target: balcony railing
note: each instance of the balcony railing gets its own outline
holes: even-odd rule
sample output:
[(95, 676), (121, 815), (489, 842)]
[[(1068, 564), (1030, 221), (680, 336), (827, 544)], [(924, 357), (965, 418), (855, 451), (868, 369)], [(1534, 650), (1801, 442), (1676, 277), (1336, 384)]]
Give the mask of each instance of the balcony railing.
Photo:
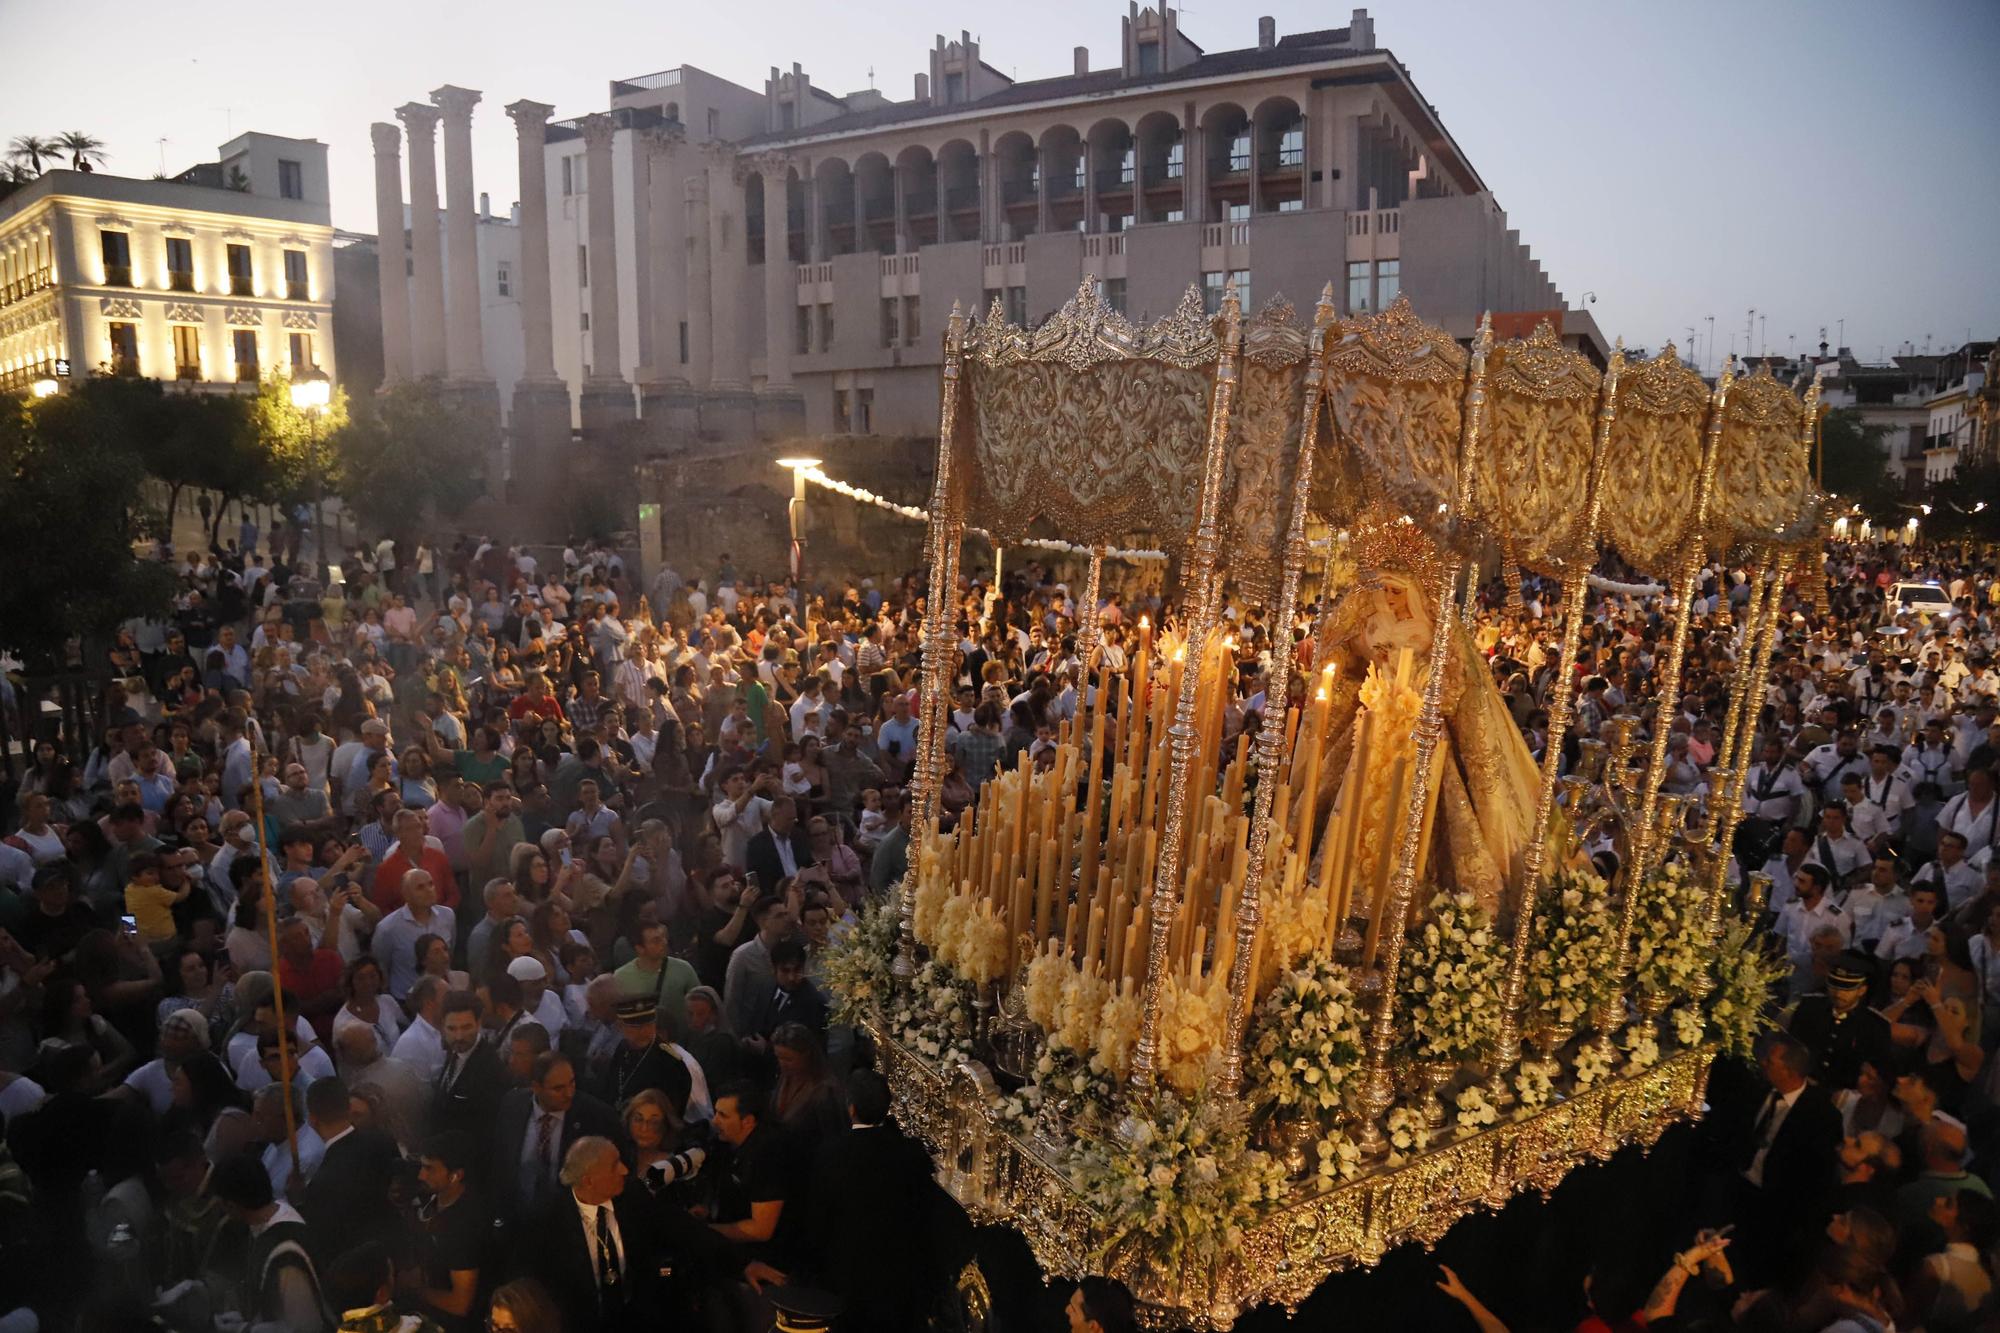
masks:
[(245, 383), (256, 383), (260, 378), (258, 362), (254, 361), (238, 361), (235, 366), (235, 377), (238, 382)]
[(132, 270), (129, 264), (122, 265), (106, 264), (104, 271), (104, 286), (126, 287), (132, 286)]
[(201, 379), (201, 369), (198, 363), (193, 364), (179, 363), (176, 367), (176, 380), (197, 381)]
[(1303, 168), (1304, 164), (1303, 148), (1280, 148), (1264, 151), (1259, 157), (1260, 172), (1264, 174), (1295, 172)]
[(252, 275), (231, 273), (230, 278), (230, 289), (232, 295), (241, 296), (254, 296), (254, 281)]
[(114, 355), (109, 362), (113, 375), (135, 378), (141, 374), (139, 360), (136, 355)]
[(1134, 180), (1134, 170), (1128, 166), (1100, 169), (1096, 174), (1097, 189), (1100, 193), (1130, 190)]
[(304, 280), (287, 280), (287, 299), (298, 301), (305, 301), (309, 299), (309, 283)]
[(52, 284), (50, 269), (44, 268), (19, 279), (0, 285), (0, 308), (16, 303), (49, 288)]
[(196, 291), (193, 272), (184, 270), (169, 270), (168, 277), (170, 290), (191, 293)]

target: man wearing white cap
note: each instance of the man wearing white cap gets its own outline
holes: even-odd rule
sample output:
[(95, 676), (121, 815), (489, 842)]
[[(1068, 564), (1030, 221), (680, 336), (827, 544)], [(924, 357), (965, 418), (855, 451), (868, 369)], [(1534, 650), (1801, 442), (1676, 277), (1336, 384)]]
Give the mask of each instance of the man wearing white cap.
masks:
[(125, 1080), (125, 1085), (145, 1097), (156, 1116), (164, 1116), (172, 1108), (172, 1071), (178, 1065), (209, 1048), (210, 1034), (207, 1019), (200, 1011), (191, 1008), (172, 1011), (161, 1021), (157, 1045), (158, 1057), (134, 1070)]
[(552, 1041), (558, 1038), (567, 1021), (567, 1012), (560, 998), (547, 986), (548, 974), (543, 964), (532, 955), (523, 955), (512, 960), (507, 967), (507, 974), (520, 983), (522, 995), (521, 1011), (526, 1017), (539, 1023), (548, 1033)]

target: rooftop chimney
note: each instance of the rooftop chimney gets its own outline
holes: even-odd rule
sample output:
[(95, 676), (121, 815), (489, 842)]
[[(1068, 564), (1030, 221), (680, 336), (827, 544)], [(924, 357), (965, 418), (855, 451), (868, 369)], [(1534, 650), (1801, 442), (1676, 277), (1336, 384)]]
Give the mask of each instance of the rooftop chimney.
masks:
[(1083, 75), (1090, 72), (1088, 47), (1082, 46), (1076, 46), (1073, 50), (1073, 73), (1077, 75)]
[(1258, 20), (1258, 46), (1260, 50), (1270, 50), (1276, 45), (1276, 36), (1275, 19), (1271, 16), (1261, 16)]
[(490, 220), (491, 216), (490, 205), (490, 197), (488, 192), (482, 191), (479, 195), (479, 217), (483, 220)]
[(914, 100), (921, 103), (929, 102), (930, 98), (930, 88), (929, 77), (927, 73), (919, 72), (914, 75)]
[(1375, 40), (1372, 20), (1364, 7), (1354, 10), (1350, 22), (1349, 45), (1353, 50), (1363, 52), (1375, 50)]

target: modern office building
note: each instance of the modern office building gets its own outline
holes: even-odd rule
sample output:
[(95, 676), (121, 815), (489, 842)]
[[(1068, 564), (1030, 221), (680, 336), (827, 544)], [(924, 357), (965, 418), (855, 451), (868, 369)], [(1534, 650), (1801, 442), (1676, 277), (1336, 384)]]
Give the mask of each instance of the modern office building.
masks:
[(247, 132), (221, 147), (219, 161), (201, 164), (171, 179), (137, 179), (96, 172), (51, 169), (0, 197), (0, 390), (59, 375), (130, 374), (207, 386), (236, 386), (271, 373), (336, 372), (332, 331), (333, 267), (326, 148), (316, 142)]
[[(1482, 312), (1547, 312), (1600, 359), (1608, 349), (1586, 311), (1573, 310), (1510, 225), (1490, 190), (1363, 9), (1345, 27), (1282, 35), (1260, 18), (1253, 46), (1205, 52), (1182, 30), (1180, 13), (1131, 4), (1110, 55), (1075, 48), (1069, 74), (1016, 82), (984, 58), (970, 34), (937, 39), (907, 96), (895, 101), (877, 89), (836, 95), (814, 85), (804, 68), (772, 69), (759, 90), (686, 66), (610, 83), (608, 106), (552, 121), (555, 108), (518, 100), (506, 108), (516, 122), (523, 348), (512, 421), (518, 477), (525, 459), (567, 444), (571, 425), (588, 439), (638, 417), (640, 437), (656, 452), (798, 434), (924, 435), (934, 431), (941, 330), (953, 305), (1033, 323), (1057, 309), (1084, 279), (1134, 321), (1167, 314), (1190, 285), (1212, 302), (1232, 280), (1251, 308), (1280, 293), (1303, 311), (1330, 280), (1341, 314), (1381, 308), (1401, 292), (1429, 319), (1468, 337)], [(471, 244), (446, 208), (442, 243), (412, 244), (411, 263), (380, 266), (389, 376), (490, 379), (460, 352), (481, 346), (476, 299), (445, 292), (445, 256)], [(411, 235), (436, 238), (437, 170), (433, 134), (444, 113), (446, 195), (465, 201), (469, 222), (471, 93), (449, 87), (397, 112), (409, 130)], [(378, 216), (403, 217), (402, 137), (392, 124), (376, 125)]]

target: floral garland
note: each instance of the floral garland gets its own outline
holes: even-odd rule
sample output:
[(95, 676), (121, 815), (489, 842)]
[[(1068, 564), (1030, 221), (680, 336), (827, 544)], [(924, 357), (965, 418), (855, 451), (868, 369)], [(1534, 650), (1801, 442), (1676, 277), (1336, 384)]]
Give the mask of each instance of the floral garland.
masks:
[(1364, 1053), (1361, 1014), (1350, 989), (1347, 970), (1319, 954), (1281, 975), (1259, 1006), (1249, 1041), (1250, 1100), (1253, 1107), (1297, 1108), (1321, 1119), (1347, 1110), (1347, 1095)]
[(900, 931), (900, 907), (894, 894), (865, 903), (855, 921), (834, 933), (821, 957), (821, 977), (833, 993), (836, 1004), (833, 1022), (850, 1024), (885, 1007), (893, 991), (892, 965)]
[(1267, 1205), (1281, 1198), (1285, 1184), (1282, 1169), (1269, 1155), (1250, 1147), (1242, 1103), (1199, 1095), (1187, 1100), (1168, 1094), (1149, 1111), (1137, 1111), (1114, 1132), (1081, 1141), (1072, 1157), (1075, 1179), (1091, 1203), (1116, 1221), (1099, 1261), (1136, 1247), (1153, 1267), (1168, 1272), (1209, 1271), (1240, 1245), (1244, 1232)]
[(1406, 960), (1398, 978), (1398, 1009), (1405, 1027), (1405, 1047), (1418, 1059), (1464, 1061), (1481, 1057), (1497, 1038), (1501, 1019), (1500, 991), (1505, 960), (1490, 918), (1471, 893), (1443, 891), (1430, 900), (1428, 921), (1410, 938)]
[(1715, 988), (1708, 1002), (1708, 1025), (1724, 1054), (1742, 1058), (1751, 1056), (1758, 1033), (1772, 1023), (1766, 1008), (1784, 970), (1781, 964), (1765, 953), (1752, 925), (1739, 919), (1730, 919), (1714, 959)]
[(1638, 890), (1641, 894), (1634, 934), (1634, 974), (1638, 993), (1671, 1001), (1690, 995), (1697, 979), (1709, 966), (1705, 921), (1707, 892), (1682, 863), (1670, 861), (1656, 868)]
[(1539, 890), (1531, 932), (1527, 995), (1531, 1029), (1538, 1024), (1558, 1030), (1574, 1030), (1615, 993), (1615, 925), (1609, 909), (1605, 880), (1589, 869), (1566, 865)]
[(920, 968), (910, 989), (889, 1020), (900, 1041), (926, 1058), (938, 1062), (970, 1054), (975, 988), (939, 961), (930, 960)]

